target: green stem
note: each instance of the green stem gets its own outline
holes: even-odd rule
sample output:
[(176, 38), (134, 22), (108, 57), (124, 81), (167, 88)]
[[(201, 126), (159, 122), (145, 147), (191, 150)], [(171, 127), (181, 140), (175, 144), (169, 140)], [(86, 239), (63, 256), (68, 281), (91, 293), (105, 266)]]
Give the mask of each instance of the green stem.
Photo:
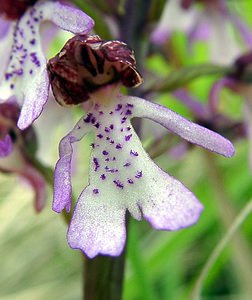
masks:
[[(220, 218), (223, 224), (225, 229), (231, 230), (235, 223), (234, 221), (236, 214), (234, 207), (232, 206), (232, 202), (228, 195), (227, 191), (225, 189), (225, 185), (224, 180), (217, 164), (215, 158), (213, 154), (205, 151), (206, 155), (206, 161), (209, 172), (209, 179), (212, 184), (214, 190), (216, 202), (219, 208)], [(251, 254), (248, 246), (241, 232), (237, 231), (238, 228), (241, 224), (242, 220), (235, 228), (235, 231), (232, 231), (232, 237), (234, 234), (234, 238), (231, 244), (232, 256), (232, 261), (235, 268), (239, 271), (239, 275), (237, 278), (242, 288), (251, 294), (252, 293), (251, 278), (252, 277)], [(220, 242), (214, 250), (208, 261), (201, 274), (197, 282), (197, 288), (194, 288), (198, 292), (194, 292), (196, 296), (191, 299), (198, 299), (200, 290), (202, 286), (203, 280), (206, 276), (209, 269), (215, 261), (223, 249), (225, 245), (222, 240)], [(251, 204), (245, 212), (248, 214), (248, 209), (250, 208)], [(223, 240), (226, 244), (226, 235)], [(241, 220), (240, 218), (237, 220)]]
[[(219, 256), (224, 249), (237, 232), (239, 228), (249, 215), (252, 211), (252, 199), (251, 199), (234, 220), (233, 224), (232, 224), (227, 232), (224, 236), (216, 246), (212, 252), (209, 258), (203, 268), (200, 274), (192, 291), (190, 299), (195, 300), (200, 300), (200, 295), (201, 289), (206, 278), (210, 270), (213, 266)], [(251, 277), (247, 279), (251, 280)]]
[(122, 300), (122, 293), (123, 279), (125, 259), (125, 253), (124, 253), (118, 257), (98, 256), (93, 259), (84, 258), (84, 279), (85, 277), (84, 286), (84, 300)]

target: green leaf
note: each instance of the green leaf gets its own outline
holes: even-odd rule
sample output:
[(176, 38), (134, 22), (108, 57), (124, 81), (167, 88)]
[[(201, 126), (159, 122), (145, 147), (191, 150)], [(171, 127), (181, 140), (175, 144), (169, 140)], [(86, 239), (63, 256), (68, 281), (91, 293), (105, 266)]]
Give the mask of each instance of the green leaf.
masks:
[(179, 69), (172, 72), (163, 80), (159, 83), (154, 85), (148, 89), (149, 91), (166, 92), (174, 90), (194, 80), (203, 76), (215, 75), (222, 76), (226, 75), (226, 74), (231, 72), (231, 67), (222, 66), (209, 64), (201, 64), (203, 65), (194, 66), (190, 66)]

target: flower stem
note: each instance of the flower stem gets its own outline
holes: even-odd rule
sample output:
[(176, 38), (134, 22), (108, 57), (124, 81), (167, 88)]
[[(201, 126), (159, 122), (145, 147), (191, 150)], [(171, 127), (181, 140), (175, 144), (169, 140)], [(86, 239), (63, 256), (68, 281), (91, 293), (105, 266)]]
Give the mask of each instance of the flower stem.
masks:
[(203, 283), (209, 272), (212, 267), (223, 250), (233, 237), (235, 235), (239, 228), (249, 215), (252, 211), (252, 198), (241, 211), (232, 224), (225, 235), (216, 246), (212, 252), (209, 258), (203, 268), (200, 274), (192, 291), (190, 299), (193, 300), (199, 300), (200, 298), (200, 292), (203, 285)]
[(84, 286), (84, 300), (122, 300), (122, 293), (123, 279), (125, 260), (125, 254), (124, 252), (118, 257), (98, 256), (93, 259), (84, 258), (84, 279), (85, 277)]
[(214, 249), (202, 271), (196, 283), (191, 299), (198, 300), (204, 279), (205, 279), (210, 269), (226, 245), (230, 240), (232, 236), (233, 238), (231, 245), (232, 254), (232, 262), (238, 273), (238, 277), (239, 283), (243, 290), (250, 294), (252, 293), (251, 280), (252, 273), (251, 262), (251, 254), (248, 246), (242, 234), (238, 229), (242, 223), (252, 210), (252, 199), (236, 218), (235, 208), (232, 206), (232, 202), (225, 188), (224, 180), (215, 159), (214, 155), (206, 151), (206, 161), (209, 172), (209, 179), (211, 182), (215, 193), (216, 203), (219, 207), (220, 218), (226, 230), (228, 230), (226, 235), (221, 240)]

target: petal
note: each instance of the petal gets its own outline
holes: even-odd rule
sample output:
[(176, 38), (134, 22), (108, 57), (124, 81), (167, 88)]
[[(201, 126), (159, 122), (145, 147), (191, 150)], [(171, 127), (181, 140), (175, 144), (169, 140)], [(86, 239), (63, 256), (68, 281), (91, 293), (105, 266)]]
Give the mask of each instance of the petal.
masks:
[(57, 2), (39, 2), (35, 5), (28, 9), (17, 24), (15, 29), (13, 46), (8, 67), (5, 73), (5, 79), (0, 87), (0, 93), (7, 99), (11, 94), (16, 94), (19, 102), (20, 106), (24, 105), (20, 117), (18, 124), (20, 129), (24, 129), (30, 125), (41, 114), (43, 107), (48, 99), (49, 81), (46, 69), (46, 61), (41, 47), (40, 34), (39, 29), (42, 22), (48, 20), (53, 22), (63, 29), (77, 33), (86, 33), (90, 31), (93, 26), (93, 21), (85, 14), (76, 9), (61, 4)]
[[(89, 173), (89, 185), (82, 193), (77, 203), (68, 233), (68, 240), (70, 247), (80, 249), (90, 257), (100, 254), (109, 255), (120, 255), (125, 242), (125, 213), (127, 209), (135, 219), (141, 220), (141, 209), (144, 216), (155, 228), (170, 230), (176, 230), (191, 225), (196, 222), (202, 210), (202, 206), (194, 196), (180, 183), (158, 168), (145, 151), (130, 122), (130, 118), (134, 113), (136, 101), (132, 102), (130, 97), (119, 96), (109, 104), (103, 105), (97, 103), (89, 109), (89, 113), (86, 117), (79, 121), (75, 128), (62, 142), (60, 149), (61, 160), (66, 158), (67, 172), (64, 168), (60, 176), (65, 176), (64, 172), (70, 177), (70, 161), (69, 157), (72, 152), (71, 143), (81, 139), (81, 132), (87, 127), (94, 132), (94, 140)], [(57, 197), (64, 197), (67, 193), (61, 182), (57, 188), (63, 195), (55, 195), (55, 202)], [(59, 165), (55, 170), (60, 172)]]
[(43, 10), (44, 18), (45, 20), (49, 20), (61, 28), (70, 32), (75, 33), (88, 34), (92, 29), (94, 25), (94, 21), (86, 14), (82, 11), (78, 9), (74, 8), (70, 6), (64, 5), (58, 2), (47, 2), (41, 5)]
[(24, 169), (20, 172), (23, 177), (27, 180), (32, 187), (35, 193), (34, 202), (34, 207), (37, 212), (40, 212), (44, 207), (46, 202), (47, 194), (47, 186), (44, 177), (32, 166), (28, 164), (26, 164)]
[(155, 165), (150, 164), (148, 168), (150, 176), (148, 176), (148, 182), (138, 197), (141, 197), (138, 203), (145, 219), (151, 223), (154, 228), (164, 230), (176, 230), (190, 226), (195, 223), (196, 223), (203, 209), (203, 207), (194, 195), (180, 182), (164, 172)]
[(59, 213), (65, 208), (68, 213), (71, 209), (71, 198), (72, 194), (71, 179), (71, 164), (73, 152), (72, 142), (73, 143), (80, 140), (86, 134), (90, 131), (89, 126), (84, 123), (82, 117), (79, 122), (75, 126), (73, 130), (66, 136), (61, 140), (59, 148), (59, 155), (60, 157), (56, 165), (54, 175), (54, 192), (53, 205), (52, 207), (54, 211)]
[(13, 147), (10, 135), (7, 134), (2, 141), (1, 139), (0, 142), (0, 156), (1, 158), (4, 157), (8, 156), (13, 151)]
[(0, 18), (0, 39), (2, 44), (2, 39), (7, 35), (10, 28), (11, 22), (4, 19)]
[(21, 110), (17, 125), (21, 130), (25, 129), (32, 124), (33, 121), (38, 118), (41, 113), (43, 108), (47, 101), (49, 96), (49, 82), (47, 73), (47, 69), (41, 69), (36, 75), (33, 80), (32, 85), (25, 93), (25, 98)]
[(126, 238), (125, 219), (125, 213), (126, 209), (122, 206), (119, 206), (119, 200), (115, 206), (114, 199), (109, 198), (107, 194), (94, 194), (91, 188), (89, 187), (84, 190), (79, 199), (74, 212), (67, 236), (68, 242), (71, 248), (82, 250), (88, 257), (92, 258), (98, 254), (116, 256), (120, 255), (123, 250)]
[(68, 213), (71, 209), (71, 198), (72, 194), (71, 179), (71, 163), (73, 150), (71, 145), (68, 141), (68, 139), (63, 139), (60, 144), (60, 158), (56, 165), (54, 175), (54, 198), (52, 207), (54, 211), (59, 213), (65, 208)]
[[(0, 18), (0, 41), (1, 45), (0, 50), (0, 61), (1, 65), (0, 72), (0, 81), (4, 75), (6, 69), (9, 61), (9, 57), (8, 54), (9, 52), (10, 54), (13, 41), (14, 26), (14, 22), (10, 22)], [(1, 98), (4, 97), (5, 96), (1, 94)], [(0, 100), (1, 101), (3, 99), (0, 99)]]
[(224, 87), (232, 88), (236, 86), (236, 84), (235, 80), (228, 78), (223, 78), (214, 83), (210, 91), (209, 96), (209, 108), (212, 112), (216, 112), (218, 107), (219, 101), (219, 95), (221, 91)]
[[(135, 107), (134, 114), (135, 117), (142, 117), (150, 119), (160, 124), (169, 130), (178, 135), (184, 139), (190, 142), (198, 145), (209, 150), (217, 153), (227, 157), (230, 157), (234, 155), (234, 148), (231, 142), (214, 132), (192, 122), (186, 119), (174, 112), (167, 108), (157, 104), (135, 97), (131, 97), (131, 103), (134, 103)], [(127, 101), (130, 99), (127, 97)]]

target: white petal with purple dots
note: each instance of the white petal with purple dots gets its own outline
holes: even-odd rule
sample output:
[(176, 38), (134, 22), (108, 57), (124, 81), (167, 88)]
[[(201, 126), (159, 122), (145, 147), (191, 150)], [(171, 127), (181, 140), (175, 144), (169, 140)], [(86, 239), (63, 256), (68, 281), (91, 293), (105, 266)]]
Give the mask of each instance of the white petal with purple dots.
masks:
[(194, 224), (198, 219), (203, 207), (192, 193), (181, 183), (163, 171), (153, 162), (144, 149), (130, 122), (133, 117), (147, 117), (159, 123), (189, 141), (226, 156), (230, 156), (234, 153), (231, 143), (219, 135), (208, 130), (183, 118), (166, 108), (139, 98), (118, 95), (108, 102), (95, 101), (85, 117), (81, 118), (72, 131), (60, 143), (60, 158), (56, 166), (55, 175), (55, 183), (53, 209), (57, 212), (61, 212), (64, 208), (69, 212), (71, 207), (71, 159), (73, 151), (72, 143), (79, 141), (86, 133), (93, 131), (94, 139), (90, 163), (89, 184), (82, 192), (77, 202), (67, 235), (69, 244), (73, 248), (80, 249), (90, 257), (94, 257), (98, 254), (113, 255), (118, 255), (122, 252), (125, 241), (125, 216), (127, 209), (135, 219), (139, 220), (143, 217), (150, 222), (153, 227), (162, 230), (177, 230)]
[(9, 63), (4, 75), (3, 81), (0, 87), (0, 92), (6, 99), (11, 95), (16, 95), (19, 103), (22, 107), (21, 114), (18, 123), (19, 129), (24, 129), (30, 125), (40, 114), (48, 98), (49, 86), (49, 82), (46, 67), (46, 59), (42, 51), (39, 31), (40, 25), (43, 21), (51, 21), (61, 28), (76, 33), (80, 33), (87, 34), (92, 28), (94, 24), (92, 19), (82, 12), (72, 7), (60, 4), (59, 2), (40, 2), (40, 1), (32, 7), (28, 9), (18, 22), (17, 21), (13, 37), (13, 43)]

